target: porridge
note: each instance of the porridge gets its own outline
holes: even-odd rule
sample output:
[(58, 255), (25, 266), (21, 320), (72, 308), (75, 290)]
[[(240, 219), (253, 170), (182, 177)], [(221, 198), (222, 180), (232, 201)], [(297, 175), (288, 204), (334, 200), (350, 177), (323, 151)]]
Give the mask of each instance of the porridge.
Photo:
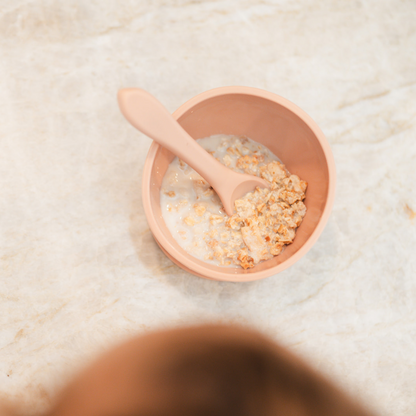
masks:
[(258, 188), (235, 201), (235, 213), (231, 217), (226, 214), (216, 193), (202, 177), (177, 157), (171, 162), (163, 179), (160, 197), (160, 203), (164, 220), (169, 230), (179, 245), (190, 254), (197, 258), (210, 263), (223, 266), (251, 268), (261, 261), (270, 259), (282, 252), (285, 246), (293, 241), (296, 229), (301, 223), (306, 213), (306, 208), (303, 202), (307, 186), (306, 182), (291, 174), (272, 152), (264, 146), (248, 138), (226, 135), (216, 135), (197, 140), (200, 145), (222, 163), (235, 171), (261, 177), (270, 183), (270, 189)]

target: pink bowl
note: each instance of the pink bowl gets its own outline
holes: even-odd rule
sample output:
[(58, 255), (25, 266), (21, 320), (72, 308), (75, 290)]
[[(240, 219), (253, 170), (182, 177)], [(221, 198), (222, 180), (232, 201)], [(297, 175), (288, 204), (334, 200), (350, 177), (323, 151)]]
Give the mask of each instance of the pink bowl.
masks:
[(160, 189), (163, 177), (174, 155), (154, 142), (150, 147), (144, 166), (142, 189), (145, 213), (151, 230), (159, 246), (174, 263), (190, 273), (208, 279), (237, 282), (258, 280), (279, 273), (293, 264), (306, 254), (319, 237), (329, 217), (334, 198), (336, 173), (333, 155), (323, 133), (316, 124), (305, 112), (289, 101), (277, 95), (263, 90), (246, 87), (222, 87), (202, 93), (182, 105), (173, 115), (187, 132), (196, 139), (216, 134), (225, 134), (244, 135), (266, 146), (281, 159), (291, 173), (296, 174), (309, 183), (304, 202), (307, 208), (306, 216), (297, 231), (293, 243), (287, 246), (282, 254), (257, 265), (253, 269), (226, 268), (209, 264), (195, 258), (183, 250), (175, 241), (164, 222), (160, 206)]

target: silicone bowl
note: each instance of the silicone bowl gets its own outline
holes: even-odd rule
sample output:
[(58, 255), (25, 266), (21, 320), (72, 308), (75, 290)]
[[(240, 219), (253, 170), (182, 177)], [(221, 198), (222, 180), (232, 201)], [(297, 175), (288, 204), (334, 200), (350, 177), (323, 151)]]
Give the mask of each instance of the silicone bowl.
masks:
[(307, 212), (292, 244), (288, 245), (280, 255), (259, 264), (251, 269), (229, 268), (211, 265), (195, 258), (186, 252), (178, 245), (165, 225), (160, 206), (160, 189), (163, 177), (174, 155), (156, 143), (152, 143), (147, 156), (144, 167), (142, 188), (144, 209), (150, 228), (156, 241), (165, 254), (177, 265), (194, 275), (213, 280), (239, 282), (257, 280), (277, 274), (295, 263), (310, 249), (317, 240), (328, 220), (334, 199), (336, 174), (334, 160), (328, 143), (324, 135), (315, 122), (301, 109), (289, 101), (275, 94), (263, 90), (246, 87), (222, 87), (202, 93), (182, 105), (173, 115), (187, 132), (195, 139), (201, 138), (216, 134), (225, 134), (244, 135), (266, 146), (280, 158), (290, 172), (297, 175), (309, 183), (304, 202), (307, 208)]

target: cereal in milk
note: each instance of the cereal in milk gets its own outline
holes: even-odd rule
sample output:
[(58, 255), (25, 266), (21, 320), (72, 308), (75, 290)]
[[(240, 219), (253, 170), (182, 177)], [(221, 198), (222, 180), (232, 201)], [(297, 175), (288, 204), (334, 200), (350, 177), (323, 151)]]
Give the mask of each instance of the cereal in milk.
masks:
[(296, 229), (301, 223), (306, 213), (306, 208), (303, 202), (308, 184), (295, 175), (290, 174), (285, 167), (271, 151), (264, 146), (248, 138), (229, 135), (215, 135), (197, 140), (200, 145), (226, 166), (235, 171), (261, 177), (270, 183), (270, 189), (262, 189), (258, 188), (235, 201), (235, 213), (230, 217), (226, 214), (218, 195), (201, 176), (177, 157), (171, 162), (163, 179), (160, 198), (163, 218), (168, 228), (179, 245), (190, 254), (197, 258), (213, 264), (224, 266), (250, 268), (263, 260), (267, 260), (281, 253), (285, 246), (293, 241)]

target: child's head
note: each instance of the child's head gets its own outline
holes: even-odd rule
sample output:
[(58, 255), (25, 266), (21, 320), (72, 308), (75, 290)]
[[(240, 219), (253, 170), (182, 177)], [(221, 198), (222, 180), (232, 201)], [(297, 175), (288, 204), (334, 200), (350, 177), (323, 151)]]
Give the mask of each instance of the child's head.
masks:
[(133, 339), (104, 355), (75, 379), (63, 392), (47, 416), (275, 416), (279, 415), (290, 416), (369, 416), (366, 412), (292, 354), (257, 332), (233, 326), (205, 325), (157, 332)]

